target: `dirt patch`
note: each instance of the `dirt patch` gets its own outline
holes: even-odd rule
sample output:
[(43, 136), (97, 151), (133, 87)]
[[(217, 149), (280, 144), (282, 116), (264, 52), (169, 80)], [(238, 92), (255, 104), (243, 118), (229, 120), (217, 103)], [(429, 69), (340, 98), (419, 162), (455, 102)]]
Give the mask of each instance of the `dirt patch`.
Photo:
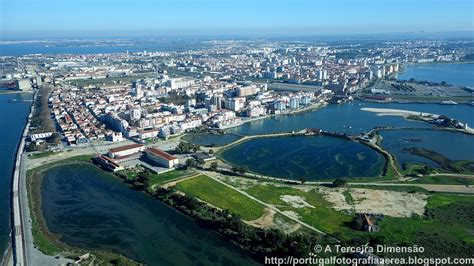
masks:
[(290, 195), (284, 195), (280, 196), (280, 199), (289, 204), (291, 207), (296, 208), (304, 208), (306, 207), (315, 208), (315, 207), (306, 202), (304, 198), (300, 196)]
[(247, 224), (257, 227), (261, 228), (265, 228), (272, 227), (274, 224), (274, 219), (275, 211), (269, 208), (265, 208), (264, 210), (264, 214), (259, 218), (251, 221), (246, 221)]
[(321, 189), (317, 192), (319, 192), (322, 194), (325, 199), (333, 204), (334, 209), (339, 210), (351, 210), (353, 207), (347, 203), (347, 202), (343, 193), (346, 189)]
[(366, 212), (377, 213), (395, 217), (410, 217), (414, 214), (419, 215), (423, 215), (427, 201), (428, 196), (426, 194), (418, 193), (401, 192), (385, 190), (359, 189), (353, 188), (349, 191), (354, 201), (354, 206), (347, 204), (341, 190), (326, 190), (322, 193), (324, 198), (333, 204), (333, 207), (337, 210), (354, 210), (357, 212)]

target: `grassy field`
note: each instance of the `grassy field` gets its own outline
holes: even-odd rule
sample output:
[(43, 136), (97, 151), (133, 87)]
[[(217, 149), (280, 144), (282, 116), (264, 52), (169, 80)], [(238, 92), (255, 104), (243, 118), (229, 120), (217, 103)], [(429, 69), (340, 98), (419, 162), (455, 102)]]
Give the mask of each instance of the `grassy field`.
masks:
[(428, 200), (424, 217), (401, 218), (387, 217), (379, 225), (384, 229), (377, 235), (385, 242), (409, 245), (414, 243), (425, 248), (425, 252), (422, 256), (465, 256), (473, 253), (474, 249), (474, 236), (472, 233), (474, 226), (474, 197), (470, 196), (448, 195), (433, 195)]
[(238, 215), (245, 220), (253, 220), (262, 216), (264, 212), (264, 206), (238, 192), (233, 190), (214, 180), (204, 175), (200, 175), (191, 179), (180, 182), (175, 186), (178, 190), (211, 204), (219, 208), (229, 210), (229, 211)]
[(353, 184), (349, 187), (356, 188), (361, 188), (377, 190), (387, 190), (401, 192), (415, 193), (416, 192), (425, 193), (429, 193), (429, 191), (423, 188), (415, 186), (393, 186), (383, 185), (385, 186), (379, 185), (361, 185)]
[(472, 178), (463, 177), (449, 176), (438, 175), (436, 176), (426, 176), (409, 182), (409, 183), (420, 184), (436, 184), (455, 185), (474, 185), (474, 179)]
[(184, 177), (189, 176), (195, 173), (195, 171), (189, 169), (187, 170), (173, 170), (165, 173), (159, 174), (154, 174), (150, 175), (150, 179), (148, 181), (148, 185), (149, 187), (153, 187), (157, 185), (161, 185), (165, 183), (173, 181)]
[(28, 155), (28, 158), (34, 159), (47, 157), (52, 155), (55, 153), (52, 151), (44, 151), (46, 152), (37, 153), (33, 153)]
[[(306, 192), (290, 187), (279, 187), (271, 185), (259, 185), (248, 188), (247, 192), (263, 201), (274, 205), (283, 211), (292, 211), (298, 214), (300, 220), (330, 234), (344, 242), (377, 243), (387, 245), (407, 246), (414, 245), (423, 246), (426, 252), (419, 256), (430, 257), (436, 257), (453, 255), (462, 256), (473, 254), (474, 248), (474, 237), (472, 233), (474, 228), (474, 196), (467, 196), (440, 194), (430, 194), (424, 215), (401, 218), (385, 216), (378, 224), (381, 228), (380, 232), (369, 233), (352, 229), (351, 223), (354, 216), (343, 212), (337, 211), (317, 192)], [(282, 200), (283, 195), (301, 196), (306, 202), (314, 207), (301, 207), (297, 208)], [(374, 187), (374, 189), (387, 189), (399, 191), (411, 191), (412, 187)], [(388, 256), (406, 256), (406, 254), (384, 254)], [(344, 194), (346, 201), (352, 202), (348, 196)], [(418, 192), (424, 192), (423, 189), (414, 189)]]
[[(344, 213), (336, 211), (330, 207), (332, 205), (324, 199), (319, 193), (313, 191), (309, 192), (305, 192), (295, 188), (287, 187), (279, 187), (271, 185), (257, 185), (248, 189), (247, 192), (251, 195), (265, 202), (276, 206), (283, 211), (292, 211), (298, 214), (301, 220), (325, 232), (333, 234), (337, 232), (342, 233), (344, 238), (348, 237), (357, 232), (343, 225), (352, 220), (352, 216)], [(280, 198), (284, 195), (299, 196), (303, 198), (306, 202), (314, 207), (295, 208)]]

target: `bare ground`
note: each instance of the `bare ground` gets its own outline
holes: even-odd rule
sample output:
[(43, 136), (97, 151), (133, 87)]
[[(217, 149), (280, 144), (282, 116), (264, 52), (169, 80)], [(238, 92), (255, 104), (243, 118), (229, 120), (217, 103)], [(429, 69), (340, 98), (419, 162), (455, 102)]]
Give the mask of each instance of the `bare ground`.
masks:
[(276, 212), (275, 211), (268, 208), (266, 208), (264, 209), (264, 213), (260, 218), (250, 221), (246, 221), (247, 224), (257, 227), (261, 228), (265, 228), (272, 227), (274, 224), (274, 216)]
[(423, 215), (427, 201), (428, 195), (421, 193), (413, 193), (384, 190), (377, 190), (353, 188), (349, 190), (355, 204), (352, 206), (346, 202), (344, 195), (342, 193), (345, 189), (321, 189), (324, 198), (333, 204), (333, 207), (337, 210), (354, 210), (357, 212), (365, 212), (378, 213), (394, 217), (411, 217), (412, 214)]

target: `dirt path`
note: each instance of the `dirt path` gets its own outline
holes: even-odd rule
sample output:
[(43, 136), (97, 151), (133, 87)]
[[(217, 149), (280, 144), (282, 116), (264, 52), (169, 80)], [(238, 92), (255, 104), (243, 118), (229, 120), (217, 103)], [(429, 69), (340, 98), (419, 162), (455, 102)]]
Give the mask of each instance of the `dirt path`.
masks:
[(323, 235), (327, 235), (326, 233), (306, 223), (301, 221), (290, 215), (280, 210), (274, 206), (258, 199), (241, 190), (234, 187), (220, 180), (219, 178), (215, 177), (216, 173), (212, 172), (204, 171), (200, 171), (201, 173), (206, 175), (215, 181), (218, 182), (223, 185), (244, 195), (251, 199), (280, 214), (295, 222), (296, 222), (307, 228)]
[(167, 189), (168, 188), (174, 186), (178, 183), (192, 178), (196, 177), (200, 175), (200, 173), (195, 173), (197, 174), (194, 174), (190, 176), (189, 176), (176, 180), (163, 184), (160, 186)]
[(265, 208), (264, 211), (265, 211), (263, 215), (259, 218), (251, 221), (246, 221), (247, 224), (257, 227), (262, 228), (268, 228), (274, 225), (274, 221), (273, 223), (275, 213), (277, 213), (273, 210), (268, 208)]

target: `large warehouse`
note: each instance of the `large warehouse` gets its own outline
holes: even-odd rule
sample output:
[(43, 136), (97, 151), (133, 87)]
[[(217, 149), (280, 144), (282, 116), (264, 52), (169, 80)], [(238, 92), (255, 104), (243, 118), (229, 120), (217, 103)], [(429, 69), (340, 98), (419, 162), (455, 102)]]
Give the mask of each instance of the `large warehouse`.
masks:
[(154, 148), (149, 148), (144, 151), (149, 159), (158, 164), (164, 166), (168, 168), (172, 168), (173, 167), (179, 163), (177, 158), (161, 150)]
[(126, 156), (140, 152), (142, 152), (145, 148), (143, 144), (132, 144), (128, 145), (115, 148), (109, 150), (108, 155), (110, 158), (114, 158)]

